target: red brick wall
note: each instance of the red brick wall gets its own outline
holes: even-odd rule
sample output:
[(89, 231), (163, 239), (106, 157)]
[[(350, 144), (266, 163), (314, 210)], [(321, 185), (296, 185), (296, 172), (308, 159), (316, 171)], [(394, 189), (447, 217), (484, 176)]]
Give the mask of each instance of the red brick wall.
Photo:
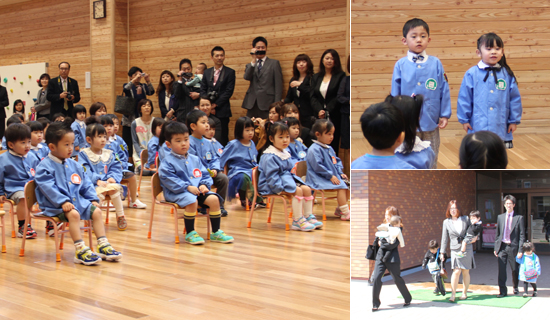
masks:
[(401, 268), (405, 269), (420, 265), (430, 239), (441, 240), (441, 228), (445, 215), (447, 204), (451, 199), (456, 199), (461, 209), (468, 212), (475, 208), (475, 172), (454, 170), (444, 171), (394, 170), (376, 170), (372, 171), (352, 171), (352, 196), (351, 207), (353, 212), (351, 242), (351, 278), (369, 278), (371, 266), (365, 258), (366, 246), (373, 241), (376, 228), (383, 220), (386, 207), (392, 205), (398, 208), (399, 212), (403, 219), (404, 227), (403, 233), (406, 245), (404, 248), (400, 248)]

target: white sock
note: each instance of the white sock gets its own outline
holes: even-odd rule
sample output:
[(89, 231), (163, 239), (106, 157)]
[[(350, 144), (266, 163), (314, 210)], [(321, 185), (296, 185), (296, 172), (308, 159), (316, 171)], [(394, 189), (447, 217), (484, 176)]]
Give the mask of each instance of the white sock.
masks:
[(120, 196), (120, 192), (116, 192), (116, 193), (110, 196), (112, 202), (114, 207), (115, 207), (116, 215), (117, 217), (124, 216), (123, 204)]
[(81, 240), (82, 241), (78, 241), (74, 243), (76, 251), (80, 250), (81, 249), (85, 246), (85, 242)]
[(298, 219), (302, 217), (302, 206), (301, 201), (303, 198), (304, 197), (294, 196), (292, 199), (292, 205), (293, 215), (293, 219), (297, 221)]
[(104, 236), (97, 239), (98, 246), (104, 243), (107, 243), (108, 241), (108, 239)]
[(342, 213), (346, 215), (349, 213), (349, 207), (346, 203), (345, 205), (343, 205), (339, 207)]
[(308, 196), (310, 197), (303, 197), (304, 200), (302, 201), (303, 203), (303, 212), (305, 218), (309, 217), (312, 213), (313, 199), (315, 198), (312, 196)]

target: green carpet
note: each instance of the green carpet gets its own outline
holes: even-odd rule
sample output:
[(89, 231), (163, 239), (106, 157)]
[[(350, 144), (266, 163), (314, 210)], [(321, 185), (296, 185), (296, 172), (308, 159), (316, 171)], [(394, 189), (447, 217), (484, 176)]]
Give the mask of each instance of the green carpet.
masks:
[[(462, 293), (457, 293), (456, 299), (455, 303), (484, 306), (506, 308), (510, 308), (519, 309), (525, 305), (532, 297), (522, 297), (520, 292), (519, 296), (511, 295), (504, 298), (498, 298), (494, 295), (475, 293), (468, 293), (468, 299), (464, 300), (459, 300), (460, 294)], [(431, 301), (453, 303), (449, 301), (450, 293), (445, 296), (437, 295), (433, 294), (433, 289), (420, 289), (411, 291), (410, 290), (413, 300)], [(398, 297), (402, 299), (402, 296)]]

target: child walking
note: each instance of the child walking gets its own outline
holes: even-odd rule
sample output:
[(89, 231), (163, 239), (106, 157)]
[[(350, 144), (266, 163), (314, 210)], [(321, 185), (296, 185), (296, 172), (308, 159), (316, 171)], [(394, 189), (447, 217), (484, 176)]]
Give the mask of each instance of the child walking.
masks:
[(496, 133), (504, 142), (507, 148), (513, 148), (513, 134), (521, 120), (522, 114), (522, 105), (516, 77), (511, 69), (507, 64), (503, 48), (503, 40), (493, 32), (481, 36), (477, 41), (477, 48), (476, 53), (481, 59), (477, 65), (471, 68), (465, 73), (460, 89), (457, 104), (457, 116), (464, 129), (468, 133), (484, 130)]
[[(429, 248), (424, 257), (422, 264), (422, 269), (426, 269), (428, 267), (435, 285), (434, 294), (438, 295), (440, 294), (444, 296), (446, 295), (446, 291), (445, 286), (442, 275), (445, 271), (444, 265), (445, 261), (448, 257), (445, 253), (441, 253), (438, 242), (435, 240), (429, 240)], [(443, 260), (438, 256), (440, 255), (444, 256)]]
[[(75, 255), (74, 262), (86, 265), (93, 265), (103, 260), (110, 261), (117, 261), (122, 258), (122, 254), (113, 248), (106, 237), (101, 211), (98, 207), (98, 198), (91, 181), (86, 174), (82, 166), (70, 158), (73, 152), (74, 134), (68, 123), (58, 122), (50, 125), (46, 134), (46, 142), (51, 152), (37, 167), (35, 179), (37, 187), (36, 192), (37, 201), (44, 215), (51, 217), (57, 217), (64, 222), (69, 222), (69, 231), (75, 246)], [(97, 237), (97, 248), (96, 253), (86, 246), (82, 238), (80, 228), (80, 220), (92, 220), (93, 231)]]
[(267, 143), (269, 146), (264, 152), (258, 168), (259, 172), (258, 191), (261, 194), (277, 194), (286, 196), (291, 199), (292, 205), (293, 222), (291, 226), (292, 230), (305, 231), (311, 231), (317, 228), (322, 228), (323, 223), (318, 221), (312, 213), (313, 199), (311, 188), (306, 185), (303, 181), (292, 172), (295, 164), (287, 150), (290, 140), (288, 126), (282, 122), (276, 122), (267, 126)]
[(170, 122), (163, 126), (159, 142), (168, 146), (172, 149), (165, 157), (159, 166), (158, 173), (166, 201), (178, 204), (181, 208), (185, 208), (184, 219), (186, 231), (185, 241), (190, 244), (197, 245), (205, 242), (194, 229), (196, 212), (198, 207), (209, 208), (209, 212), (212, 230), (209, 240), (213, 242), (230, 243), (234, 241), (233, 237), (227, 235), (220, 229), (221, 219), (220, 204), (221, 200), (219, 195), (210, 191), (213, 182), (206, 168), (198, 157), (189, 153), (189, 134), (188, 129), (184, 124), (177, 122)]
[(104, 202), (105, 196), (109, 195), (115, 209), (117, 218), (117, 226), (120, 231), (126, 230), (127, 226), (121, 197), (123, 192), (120, 183), (122, 179), (122, 165), (117, 159), (113, 151), (104, 148), (107, 140), (107, 133), (104, 126), (97, 122), (95, 117), (87, 118), (86, 139), (90, 147), (80, 151), (78, 161), (84, 168), (87, 175), (90, 179), (95, 188), (98, 197)]
[(312, 131), (316, 135), (316, 139), (307, 152), (307, 173), (306, 180), (308, 185), (315, 190), (337, 190), (337, 200), (338, 206), (334, 214), (344, 220), (350, 220), (351, 213), (349, 209), (347, 192), (348, 188), (346, 181), (348, 178), (343, 172), (343, 166), (341, 161), (337, 156), (331, 146), (335, 129), (331, 121), (326, 119), (319, 119), (313, 124)]
[(537, 297), (537, 289), (536, 282), (538, 278), (541, 274), (541, 269), (539, 257), (534, 253), (534, 246), (531, 242), (527, 241), (523, 243), (523, 254), (521, 258), (516, 257), (516, 261), (520, 264), (519, 273), (519, 280), (523, 281), (524, 287), (524, 292), (523, 297), (528, 297), (528, 287), (530, 283), (534, 291), (532, 295), (533, 297)]
[(409, 49), (407, 56), (400, 59), (395, 65), (392, 80), (391, 95), (395, 97), (401, 95), (409, 96), (422, 94), (424, 98), (424, 104), (420, 118), (420, 129), (417, 133), (422, 141), (430, 141), (435, 156), (435, 161), (432, 168), (436, 169), (440, 142), (439, 129), (443, 129), (447, 126), (448, 120), (451, 116), (451, 103), (449, 85), (441, 62), (436, 56), (427, 56), (426, 49), (431, 39), (429, 33), (429, 25), (421, 19), (414, 18), (406, 22), (403, 28), (403, 36), (402, 41)]

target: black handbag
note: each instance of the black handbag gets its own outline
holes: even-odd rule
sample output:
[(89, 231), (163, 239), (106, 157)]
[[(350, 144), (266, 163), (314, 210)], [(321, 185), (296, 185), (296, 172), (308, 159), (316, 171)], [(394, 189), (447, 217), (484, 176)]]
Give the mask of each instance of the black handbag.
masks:
[(132, 97), (125, 96), (124, 93), (123, 94), (119, 96), (117, 94), (114, 111), (117, 113), (120, 113), (126, 116), (130, 116), (134, 114), (135, 110), (135, 99)]
[(376, 260), (377, 253), (379, 249), (378, 242), (378, 238), (375, 238), (373, 244), (368, 246), (366, 255), (366, 259), (371, 260)]

